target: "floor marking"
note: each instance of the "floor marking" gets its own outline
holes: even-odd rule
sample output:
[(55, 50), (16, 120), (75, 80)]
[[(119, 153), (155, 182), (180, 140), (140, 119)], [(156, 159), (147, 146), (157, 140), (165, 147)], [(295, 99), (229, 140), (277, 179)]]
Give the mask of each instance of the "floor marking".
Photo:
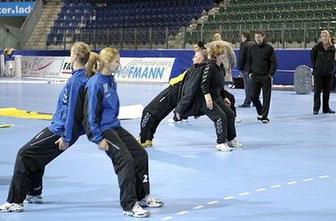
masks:
[(250, 194), (250, 192), (245, 192), (238, 194), (241, 196), (245, 196)]
[(223, 198), (225, 199), (223, 200), (227, 200), (234, 199), (234, 196), (228, 196)]
[(189, 211), (182, 211), (175, 214), (179, 215), (183, 215), (189, 213)]
[(266, 188), (261, 188), (254, 190), (257, 192), (261, 192), (266, 190)]
[(220, 201), (212, 201), (207, 203), (208, 205), (212, 205), (218, 203)]
[[(174, 218), (173, 216), (167, 216), (160, 219), (161, 221), (165, 221), (170, 220)], [(203, 208), (206, 206), (202, 205), (197, 205), (199, 206), (195, 206), (191, 209), (195, 210), (198, 210)], [(181, 211), (176, 213), (178, 215), (182, 215), (190, 213), (190, 211), (186, 210), (185, 211)], [(219, 203), (221, 201), (213, 200), (215, 201), (210, 201), (206, 203), (209, 205), (211, 205)], [(306, 182), (314, 180), (314, 178), (310, 177), (309, 178), (305, 178), (301, 180), (304, 182)], [(254, 192), (260, 192), (265, 191), (268, 189), (266, 188), (259, 188), (254, 190), (256, 191)], [(320, 175), (322, 176), (318, 176), (318, 178), (323, 179), (332, 177), (329, 175)], [(233, 196), (227, 196), (222, 199), (226, 200), (230, 200), (236, 198)], [(243, 192), (238, 195), (240, 196), (244, 196), (249, 195), (252, 193), (248, 192)], [(290, 185), (296, 184), (299, 182), (295, 181), (289, 181), (285, 184)], [(274, 185), (270, 187), (270, 188), (274, 189), (282, 187), (282, 185), (278, 184), (279, 185)]]
[(200, 206), (196, 206), (191, 209), (197, 210), (205, 207), (202, 205), (198, 205)]
[(324, 176), (319, 176), (320, 179), (329, 178), (331, 177), (328, 175), (322, 175)]
[(288, 185), (297, 184), (297, 182), (295, 181), (291, 181), (287, 182)]

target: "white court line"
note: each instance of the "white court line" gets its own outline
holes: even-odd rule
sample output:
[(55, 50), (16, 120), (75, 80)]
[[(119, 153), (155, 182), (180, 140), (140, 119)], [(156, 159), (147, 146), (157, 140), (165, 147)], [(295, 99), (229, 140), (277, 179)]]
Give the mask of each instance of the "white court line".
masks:
[[(161, 221), (165, 221), (170, 220), (174, 218), (173, 216), (168, 216), (160, 219)], [(199, 205), (194, 207), (191, 209), (196, 210), (201, 209), (205, 207), (204, 205)], [(318, 178), (323, 179), (332, 177), (329, 175), (320, 175), (322, 176), (318, 176)], [(254, 190), (257, 192), (260, 192), (265, 191), (268, 189), (266, 188), (259, 188)], [(314, 178), (313, 178), (309, 177), (311, 178), (305, 178), (301, 180), (304, 182), (306, 182), (314, 180)], [(190, 212), (186, 210), (187, 211), (183, 211), (176, 213), (178, 215), (182, 215), (187, 214)], [(236, 198), (233, 196), (227, 196), (222, 199), (226, 200), (230, 200)], [(219, 203), (219, 201), (211, 201), (206, 203), (209, 205), (211, 205)], [(286, 184), (291, 185), (299, 183), (296, 181), (288, 181)], [(282, 187), (282, 185), (278, 184), (279, 185), (274, 185), (270, 187), (273, 189), (274, 189)], [(250, 192), (243, 192), (238, 195), (242, 196), (245, 196), (250, 194)]]
[(261, 188), (254, 190), (257, 192), (261, 192), (266, 190), (266, 188)]
[(211, 201), (206, 204), (211, 205), (218, 203), (220, 201)]
[(171, 216), (166, 216), (168, 217), (164, 217), (159, 220), (164, 221), (169, 220), (174, 218)]
[(297, 184), (297, 182), (295, 181), (291, 181), (287, 182), (288, 185)]
[(238, 194), (241, 196), (245, 196), (250, 194), (250, 192), (245, 192)]
[(320, 179), (329, 178), (330, 178), (330, 175), (322, 175), (324, 176), (319, 176)]
[(183, 215), (189, 213), (189, 211), (182, 211), (175, 214), (179, 215)]
[(191, 209), (197, 210), (205, 207), (202, 205), (198, 205), (200, 206), (196, 206)]

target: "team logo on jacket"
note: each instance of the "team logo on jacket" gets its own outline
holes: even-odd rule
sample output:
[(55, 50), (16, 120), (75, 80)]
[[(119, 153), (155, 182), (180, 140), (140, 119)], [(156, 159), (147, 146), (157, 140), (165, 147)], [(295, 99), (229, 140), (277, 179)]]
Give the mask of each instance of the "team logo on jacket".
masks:
[(107, 83), (103, 85), (104, 90), (104, 94), (107, 93), (108, 93), (108, 84)]
[(107, 83), (103, 85), (105, 98), (109, 97), (110, 95), (109, 91), (109, 87)]

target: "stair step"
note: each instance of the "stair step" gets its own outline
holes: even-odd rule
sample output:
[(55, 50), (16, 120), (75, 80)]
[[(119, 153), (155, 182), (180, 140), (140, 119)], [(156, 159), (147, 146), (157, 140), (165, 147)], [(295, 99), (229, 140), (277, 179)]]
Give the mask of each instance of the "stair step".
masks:
[(26, 44), (29, 47), (35, 49), (39, 49), (43, 48), (44, 50), (46, 47), (47, 37), (50, 32), (52, 27), (54, 26), (54, 22), (58, 17), (58, 15), (61, 11), (63, 4), (61, 0), (48, 0), (46, 5), (44, 6), (43, 11), (39, 20), (35, 26)]

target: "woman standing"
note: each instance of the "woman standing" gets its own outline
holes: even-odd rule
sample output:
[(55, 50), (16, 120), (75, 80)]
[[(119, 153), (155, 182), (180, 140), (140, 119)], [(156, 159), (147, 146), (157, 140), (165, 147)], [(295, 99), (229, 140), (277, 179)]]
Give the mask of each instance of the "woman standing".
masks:
[(231, 147), (237, 148), (242, 146), (236, 139), (235, 119), (235, 115), (233, 111), (225, 104), (219, 92), (224, 88), (224, 77), (221, 70), (221, 65), (225, 57), (226, 49), (226, 45), (221, 41), (214, 41), (209, 43), (207, 48), (209, 60), (206, 64), (204, 71), (202, 75), (201, 85), (200, 85), (203, 96), (200, 97), (200, 111), (209, 117), (213, 121), (216, 130), (217, 138), (217, 143), (216, 147), (218, 151), (222, 151), (227, 152), (232, 150)]
[(124, 211), (124, 215), (136, 217), (148, 217), (151, 213), (141, 207), (159, 207), (163, 206), (163, 202), (154, 198), (149, 195), (150, 190), (148, 170), (148, 157), (147, 153), (133, 136), (126, 130), (122, 128), (118, 119), (119, 109), (119, 100), (116, 88), (116, 83), (114, 79), (113, 73), (117, 71), (120, 65), (120, 56), (118, 50), (111, 48), (105, 48), (99, 53), (100, 58), (98, 72), (86, 83), (86, 92), (84, 108), (84, 126), (87, 134), (90, 140), (98, 145), (100, 149), (105, 151), (107, 155), (111, 158), (115, 171), (118, 176), (118, 180), (120, 189), (120, 203)]
[(90, 53), (90, 49), (88, 45), (82, 42), (77, 42), (72, 46), (70, 59), (73, 69), (72, 75), (60, 93), (55, 113), (50, 126), (44, 129), (40, 132), (18, 151), (13, 175), (6, 204), (0, 206), (0, 212), (21, 212), (24, 210), (23, 203), (27, 195), (28, 202), (35, 203), (42, 203), (42, 179), (46, 165), (62, 153), (76, 141), (80, 135), (85, 134), (82, 127), (83, 113), (84, 87), (88, 77), (84, 68), (89, 58)]
[(331, 37), (329, 31), (324, 30), (320, 33), (321, 41), (316, 45), (312, 48), (311, 55), (311, 59), (313, 66), (314, 88), (314, 101), (313, 114), (318, 114), (321, 104), (321, 92), (323, 92), (323, 104), (322, 109), (323, 113), (335, 113), (335, 111), (331, 110), (329, 106), (329, 100), (332, 83), (334, 62), (335, 58), (335, 48), (332, 42)]

